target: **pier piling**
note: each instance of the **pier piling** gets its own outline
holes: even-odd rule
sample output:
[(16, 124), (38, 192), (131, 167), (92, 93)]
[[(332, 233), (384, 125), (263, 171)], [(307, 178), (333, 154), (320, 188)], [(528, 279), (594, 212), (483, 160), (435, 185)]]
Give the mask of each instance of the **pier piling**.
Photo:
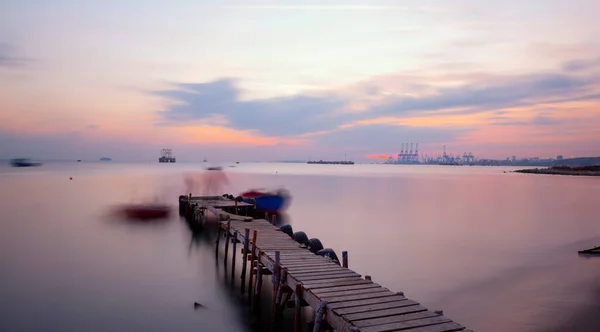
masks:
[[(313, 330), (330, 329), (342, 332), (352, 332), (398, 331), (440, 332), (471, 331), (443, 316), (443, 310), (431, 311), (415, 301), (406, 298), (403, 292), (394, 292), (374, 282), (369, 275), (363, 277), (348, 267), (348, 251), (342, 251), (342, 262), (333, 262), (328, 258), (315, 254), (275, 227), (272, 223), (276, 224), (276, 214), (270, 217), (267, 213), (264, 220), (241, 216), (231, 213), (237, 204), (238, 211), (248, 212), (252, 205), (244, 202), (238, 202), (217, 196), (208, 197), (188, 197), (186, 206), (190, 213), (186, 213), (186, 221), (192, 223), (200, 223), (202, 218), (193, 218), (199, 212), (208, 210), (217, 215), (219, 227), (216, 242), (216, 262), (219, 261), (220, 238), (223, 231), (226, 239), (224, 260), (227, 264), (229, 248), (229, 241), (233, 241), (231, 264), (231, 283), (235, 286), (235, 269), (238, 241), (242, 244), (241, 293), (247, 292), (249, 307), (260, 316), (262, 285), (264, 275), (272, 274), (272, 328), (278, 328), (285, 309), (294, 307), (294, 332), (300, 332), (302, 325), (303, 307), (310, 307), (315, 315)], [(225, 278), (229, 277), (229, 273), (225, 273)], [(248, 262), (251, 268), (248, 273)], [(247, 284), (245, 278), (249, 274)]]
[(250, 230), (247, 228), (245, 228), (244, 233), (244, 243), (242, 261), (241, 282), (241, 293), (244, 294), (245, 292), (245, 284), (247, 265), (248, 258), (249, 242), (249, 238)]

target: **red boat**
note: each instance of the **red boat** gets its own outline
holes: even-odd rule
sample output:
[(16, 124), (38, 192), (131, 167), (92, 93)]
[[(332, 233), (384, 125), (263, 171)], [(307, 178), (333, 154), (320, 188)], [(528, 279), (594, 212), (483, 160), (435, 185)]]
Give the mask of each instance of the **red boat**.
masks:
[(133, 204), (122, 207), (122, 211), (126, 217), (130, 219), (146, 220), (153, 219), (161, 219), (166, 218), (170, 215), (171, 209), (169, 206), (163, 205), (139, 204)]

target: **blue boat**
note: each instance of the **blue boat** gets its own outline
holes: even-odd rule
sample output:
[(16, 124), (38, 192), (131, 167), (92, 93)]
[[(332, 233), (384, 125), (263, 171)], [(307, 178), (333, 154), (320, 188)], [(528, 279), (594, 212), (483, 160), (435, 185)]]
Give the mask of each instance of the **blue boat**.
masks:
[(289, 204), (290, 199), (290, 195), (285, 192), (284, 190), (280, 190), (275, 193), (264, 192), (254, 191), (247, 192), (241, 195), (247, 203), (255, 204), (255, 209), (258, 211), (263, 211), (272, 212), (281, 211), (287, 208)]
[(281, 210), (286, 206), (287, 200), (285, 197), (278, 195), (266, 195), (260, 196), (254, 198), (256, 206), (256, 210), (265, 211), (277, 211)]

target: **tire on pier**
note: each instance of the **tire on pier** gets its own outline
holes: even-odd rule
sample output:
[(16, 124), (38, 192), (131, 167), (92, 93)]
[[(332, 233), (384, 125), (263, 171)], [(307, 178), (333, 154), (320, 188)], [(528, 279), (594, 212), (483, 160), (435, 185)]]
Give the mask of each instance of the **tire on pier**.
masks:
[(291, 225), (284, 225), (280, 227), (279, 230), (286, 234), (292, 238), (293, 238), (293, 229)]
[(325, 248), (327, 249), (322, 249), (317, 252), (316, 254), (330, 259), (335, 263), (339, 265), (340, 265), (339, 259), (334, 250), (330, 248)]
[(316, 254), (316, 253), (324, 248), (321, 242), (318, 238), (313, 238), (308, 241), (308, 247), (311, 252)]
[(295, 232), (292, 237), (295, 241), (302, 245), (307, 245), (308, 241), (309, 241), (308, 237), (305, 232), (299, 231), (300, 232)]

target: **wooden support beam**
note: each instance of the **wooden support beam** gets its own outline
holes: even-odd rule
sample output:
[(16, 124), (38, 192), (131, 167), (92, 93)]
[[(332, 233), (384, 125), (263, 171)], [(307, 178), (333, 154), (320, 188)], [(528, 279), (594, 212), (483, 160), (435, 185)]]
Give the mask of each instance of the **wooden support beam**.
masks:
[(231, 279), (231, 285), (233, 286), (235, 283), (235, 264), (236, 258), (237, 252), (236, 254), (237, 238), (238, 234), (237, 229), (234, 233), (233, 238), (232, 258)]
[(230, 233), (231, 227), (231, 223), (230, 219), (227, 223), (226, 233), (225, 250), (224, 260), (225, 270), (227, 267), (228, 252), (230, 239), (231, 234)]
[(325, 312), (327, 304), (327, 301), (321, 301), (315, 315), (315, 321), (313, 329), (313, 332), (319, 332)]
[[(216, 253), (216, 259), (218, 259), (219, 245), (221, 234), (222, 228), (221, 230), (221, 225), (220, 225), (219, 225), (217, 233), (216, 246), (216, 250), (215, 255)], [(220, 224), (220, 222), (218, 223)]]
[(247, 227), (244, 231), (244, 237), (243, 256), (242, 261), (241, 282), (241, 293), (244, 294), (245, 292), (245, 283), (247, 264), (248, 257), (249, 239), (250, 230)]
[(294, 332), (300, 332), (301, 328), (302, 308), (302, 293), (303, 291), (302, 286), (299, 282), (296, 286), (295, 291), (295, 306), (294, 327)]
[[(253, 232), (252, 247), (252, 249), (248, 256), (249, 260), (253, 262), (256, 249), (257, 232), (255, 229)], [(251, 272), (249, 276), (248, 289), (248, 300), (252, 302), (253, 296), (252, 287), (253, 279), (253, 275)], [(253, 266), (252, 263), (251, 266)]]
[(342, 254), (343, 266), (344, 268), (348, 268), (348, 253), (347, 251), (343, 251)]

